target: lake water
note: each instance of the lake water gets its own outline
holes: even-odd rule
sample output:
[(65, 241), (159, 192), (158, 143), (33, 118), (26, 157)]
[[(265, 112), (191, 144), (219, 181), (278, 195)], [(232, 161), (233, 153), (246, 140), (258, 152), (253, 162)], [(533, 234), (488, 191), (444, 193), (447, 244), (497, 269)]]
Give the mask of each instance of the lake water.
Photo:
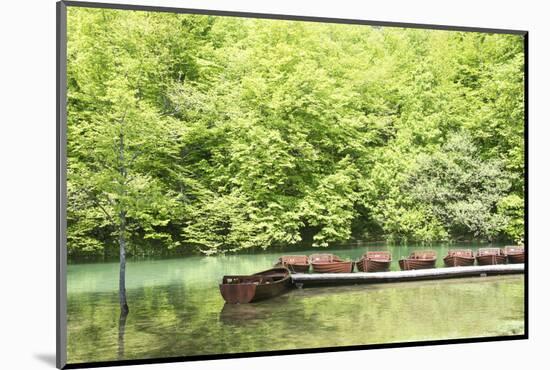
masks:
[[(68, 264), (68, 363), (227, 353), (236, 353), (288, 349), (325, 347), (520, 334), (524, 334), (524, 275), (367, 285), (297, 289), (271, 300), (245, 305), (225, 305), (217, 287), (223, 274), (247, 274), (270, 268), (281, 254), (277, 252), (210, 257), (191, 257), (156, 260), (129, 260), (127, 267), (127, 292), (130, 311), (122, 333), (119, 329), (118, 283), (118, 263)], [(379, 250), (388, 248), (392, 251), (394, 262), (392, 269), (398, 270), (397, 260), (419, 247), (360, 247), (341, 249), (319, 249), (295, 252), (299, 254), (326, 252), (356, 259), (368, 249)], [(442, 266), (442, 259), (449, 247), (444, 246), (432, 247), (438, 254), (438, 266)]]

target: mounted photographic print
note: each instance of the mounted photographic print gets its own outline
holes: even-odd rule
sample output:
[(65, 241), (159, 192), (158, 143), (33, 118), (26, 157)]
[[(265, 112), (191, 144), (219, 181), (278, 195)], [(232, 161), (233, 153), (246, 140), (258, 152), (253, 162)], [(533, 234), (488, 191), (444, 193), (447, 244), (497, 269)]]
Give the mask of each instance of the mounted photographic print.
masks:
[(63, 368), (240, 357), (527, 338), (526, 132), (527, 32), (305, 17), (60, 1), (58, 11), (58, 367)]

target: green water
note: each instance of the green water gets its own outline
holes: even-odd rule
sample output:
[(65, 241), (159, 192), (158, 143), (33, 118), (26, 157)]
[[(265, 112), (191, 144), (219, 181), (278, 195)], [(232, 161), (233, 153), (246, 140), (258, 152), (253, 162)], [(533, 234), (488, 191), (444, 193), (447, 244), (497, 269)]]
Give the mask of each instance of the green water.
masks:
[[(225, 305), (218, 291), (218, 284), (223, 274), (250, 273), (269, 268), (281, 253), (210, 257), (192, 257), (162, 260), (129, 261), (127, 268), (127, 290), (130, 312), (123, 331), (119, 330), (118, 283), (118, 263), (72, 264), (68, 265), (68, 358), (70, 363), (130, 359), (322, 347), (519, 334), (524, 333), (524, 279), (522, 275), (338, 287), (312, 288), (292, 291), (271, 300), (245, 305)], [(367, 247), (327, 250), (342, 257), (358, 258)], [(407, 255), (414, 247), (393, 247), (394, 270), (399, 257)], [(442, 265), (441, 259), (448, 247), (429, 247), (438, 251), (438, 265)], [(308, 254), (320, 251), (311, 250), (299, 253)]]

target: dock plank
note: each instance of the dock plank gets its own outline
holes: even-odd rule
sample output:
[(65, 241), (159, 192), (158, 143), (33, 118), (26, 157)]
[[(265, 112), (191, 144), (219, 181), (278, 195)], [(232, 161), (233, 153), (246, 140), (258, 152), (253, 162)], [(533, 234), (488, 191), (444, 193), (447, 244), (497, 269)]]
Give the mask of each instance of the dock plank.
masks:
[(451, 267), (416, 270), (379, 272), (369, 273), (365, 272), (343, 273), (326, 273), (322, 274), (316, 273), (294, 273), (290, 275), (293, 283), (298, 286), (305, 285), (368, 284), (409, 281), (439, 279), (466, 277), (511, 274), (520, 274), (524, 273), (524, 264), (510, 264), (506, 265), (469, 266), (459, 267)]

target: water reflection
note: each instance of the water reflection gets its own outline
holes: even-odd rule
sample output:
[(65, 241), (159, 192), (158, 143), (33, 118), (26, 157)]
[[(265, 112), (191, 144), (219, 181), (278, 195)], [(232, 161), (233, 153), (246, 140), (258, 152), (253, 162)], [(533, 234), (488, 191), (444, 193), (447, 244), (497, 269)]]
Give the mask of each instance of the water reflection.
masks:
[[(523, 275), (401, 283), (296, 289), (270, 300), (246, 305), (225, 305), (217, 287), (222, 275), (232, 273), (250, 273), (268, 268), (275, 259), (275, 254), (217, 257), (198, 257), (164, 260), (128, 262), (128, 299), (131, 314), (122, 318), (118, 305), (116, 264), (69, 265), (68, 286), (68, 358), (71, 363), (98, 361), (243, 352), (455, 338), (518, 334), (523, 333)], [(355, 258), (364, 253), (365, 247), (336, 252), (344, 257)], [(402, 248), (399, 253), (409, 252)], [(445, 253), (442, 248), (437, 255)]]
[(253, 320), (266, 320), (269, 316), (269, 310), (266, 310), (265, 307), (259, 306), (256, 304), (224, 304), (220, 313), (219, 317), (221, 322), (230, 325), (241, 324), (249, 322)]
[(126, 323), (127, 318), (128, 314), (128, 311), (124, 311), (120, 313), (118, 329), (118, 359), (120, 360), (124, 359), (124, 339)]

